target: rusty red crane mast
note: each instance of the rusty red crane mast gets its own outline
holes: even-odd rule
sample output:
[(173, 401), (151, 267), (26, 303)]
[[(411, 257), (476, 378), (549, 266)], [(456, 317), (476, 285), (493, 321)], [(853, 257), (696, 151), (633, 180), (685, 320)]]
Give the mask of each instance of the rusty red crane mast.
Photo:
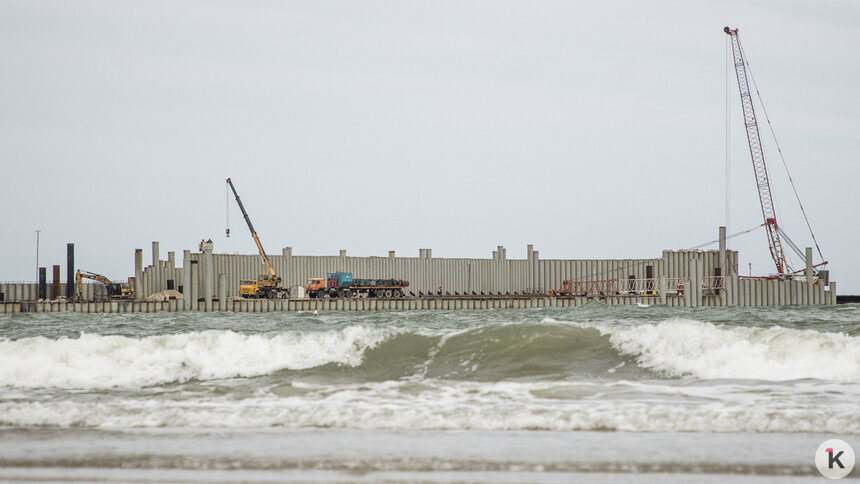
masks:
[(756, 116), (747, 75), (746, 62), (738, 35), (738, 30), (725, 27), (724, 32), (730, 36), (731, 40), (735, 70), (739, 88), (747, 137), (760, 198), (761, 207), (768, 238), (771, 255), (776, 267), (778, 274), (785, 274), (789, 270), (779, 234), (779, 227), (777, 222), (773, 199)]

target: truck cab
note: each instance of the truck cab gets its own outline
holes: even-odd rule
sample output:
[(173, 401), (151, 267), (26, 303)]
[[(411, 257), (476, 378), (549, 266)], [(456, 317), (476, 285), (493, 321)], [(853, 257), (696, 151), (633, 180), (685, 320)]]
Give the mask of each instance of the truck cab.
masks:
[(315, 293), (321, 289), (325, 288), (325, 278), (309, 278), (305, 284), (305, 288), (306, 294), (310, 294)]
[(408, 286), (409, 281), (394, 279), (354, 279), (352, 273), (348, 272), (327, 273), (326, 278), (308, 278), (304, 287), (308, 297), (315, 298), (388, 297), (398, 298), (403, 296), (403, 287)]
[(353, 277), (352, 273), (340, 272), (335, 273), (328, 273), (326, 278), (309, 278), (305, 286), (305, 290), (309, 297), (314, 297), (318, 298), (325, 297), (352, 297), (353, 293), (350, 289), (353, 284)]
[(249, 279), (244, 279), (240, 281), (240, 295), (244, 298), (254, 298), (259, 296), (260, 287), (257, 280)]

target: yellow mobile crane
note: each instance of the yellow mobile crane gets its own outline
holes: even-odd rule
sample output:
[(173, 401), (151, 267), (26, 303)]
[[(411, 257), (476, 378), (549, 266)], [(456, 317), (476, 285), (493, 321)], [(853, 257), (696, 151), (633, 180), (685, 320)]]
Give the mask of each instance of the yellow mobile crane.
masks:
[(245, 279), (240, 281), (240, 293), (242, 297), (249, 298), (272, 298), (283, 297), (288, 293), (288, 289), (280, 287), (281, 279), (275, 272), (245, 209), (235, 188), (230, 178), (227, 178), (226, 181), (233, 193), (258, 249), (260, 255), (264, 263), (267, 273), (260, 275), (258, 280), (250, 279)]
[(111, 281), (106, 277), (102, 275), (85, 271), (77, 270), (76, 275), (77, 291), (76, 298), (78, 301), (82, 300), (82, 288), (83, 278), (90, 279), (101, 283), (106, 286), (108, 294), (111, 299), (133, 299), (134, 295), (134, 290), (126, 283), (115, 283)]

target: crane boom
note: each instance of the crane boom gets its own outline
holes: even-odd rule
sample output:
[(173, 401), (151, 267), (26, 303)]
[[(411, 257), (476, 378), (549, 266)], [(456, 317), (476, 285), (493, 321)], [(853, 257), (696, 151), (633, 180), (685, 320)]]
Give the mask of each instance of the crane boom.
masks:
[(746, 61), (743, 54), (738, 35), (738, 30), (725, 27), (724, 32), (730, 36), (731, 40), (735, 69), (742, 106), (747, 137), (757, 184), (762, 212), (768, 237), (771, 255), (776, 267), (778, 274), (784, 274), (789, 269), (786, 260), (779, 234), (779, 228), (776, 217), (770, 183), (760, 138), (758, 125), (747, 76)]
[(279, 281), (279, 280), (269, 260), (258, 236), (246, 211), (238, 194), (230, 178), (226, 178), (226, 183), (230, 186), (244, 218), (248, 226), (254, 241), (263, 260), (270, 279)]

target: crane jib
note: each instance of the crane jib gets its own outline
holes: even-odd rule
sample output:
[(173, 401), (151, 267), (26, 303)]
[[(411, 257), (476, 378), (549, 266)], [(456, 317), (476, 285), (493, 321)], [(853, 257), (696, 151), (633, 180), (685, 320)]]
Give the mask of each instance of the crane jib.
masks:
[(233, 193), (250, 231), (253, 239), (264, 262), (270, 281), (276, 284), (280, 281), (276, 274), (256, 232), (240, 198), (230, 178), (226, 178), (226, 182), (230, 187)]
[(256, 232), (247, 213), (241, 200), (230, 178), (229, 177), (226, 181), (230, 187), (238, 204), (244, 218), (248, 226), (251, 233), (255, 234)]
[(761, 207), (769, 243), (769, 248), (778, 273), (783, 275), (789, 269), (784, 253), (779, 234), (771, 187), (769, 179), (755, 111), (747, 76), (746, 63), (738, 35), (738, 30), (725, 27), (724, 32), (730, 36), (731, 40), (735, 69), (741, 101), (747, 137), (759, 194)]

